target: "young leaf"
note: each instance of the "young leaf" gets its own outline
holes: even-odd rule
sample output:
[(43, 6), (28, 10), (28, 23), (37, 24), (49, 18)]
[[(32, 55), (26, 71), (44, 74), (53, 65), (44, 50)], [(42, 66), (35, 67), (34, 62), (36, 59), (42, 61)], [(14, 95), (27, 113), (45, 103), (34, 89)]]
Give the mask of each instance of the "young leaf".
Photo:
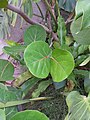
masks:
[(75, 91), (71, 92), (67, 97), (66, 100), (69, 110), (69, 111), (65, 119), (66, 120), (89, 120), (90, 116), (90, 96), (87, 97), (85, 96), (80, 95), (77, 91)]
[(45, 41), (46, 39), (46, 32), (43, 27), (42, 27), (39, 25), (32, 25), (28, 28), (27, 28), (24, 34), (24, 41), (26, 45), (28, 45), (33, 42), (38, 41)]
[(48, 44), (42, 41), (36, 41), (38, 42), (34, 42), (27, 46), (27, 48), (25, 50), (24, 54), (24, 58), (26, 65), (31, 73), (35, 76), (39, 78), (46, 78), (48, 76), (50, 69), (50, 60), (51, 50), (48, 45)]
[(69, 76), (72, 71), (74, 67), (74, 61), (73, 57), (70, 52), (69, 52), (65, 50), (60, 49), (56, 49), (52, 52), (51, 63), (51, 71), (50, 72), (53, 79), (53, 81), (58, 82), (60, 82), (64, 80)]
[(36, 110), (25, 110), (27, 111), (20, 112), (13, 116), (10, 120), (49, 120), (49, 118), (44, 114)]
[(4, 8), (7, 7), (8, 3), (8, 1), (6, 0), (0, 0), (0, 8)]
[(58, 27), (57, 32), (59, 39), (61, 45), (65, 44), (66, 40), (65, 39), (66, 33), (66, 29), (64, 20), (60, 14), (58, 17)]
[(0, 59), (0, 81), (2, 81), (13, 80), (14, 78), (13, 77), (14, 71), (14, 67), (10, 62), (6, 60)]

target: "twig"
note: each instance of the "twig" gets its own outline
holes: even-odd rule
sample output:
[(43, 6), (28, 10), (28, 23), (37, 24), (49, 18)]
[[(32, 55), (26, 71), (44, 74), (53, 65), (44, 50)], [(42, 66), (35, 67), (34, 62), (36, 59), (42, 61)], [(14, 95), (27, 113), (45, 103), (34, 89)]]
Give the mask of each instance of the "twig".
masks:
[(74, 15), (74, 13), (75, 12), (71, 13), (65, 23), (66, 25), (74, 20), (72, 19)]
[(47, 0), (43, 0), (47, 7), (47, 8), (49, 11), (56, 25), (57, 25), (56, 17), (55, 16), (52, 11), (52, 9)]
[(24, 20), (30, 24), (36, 24), (41, 25), (49, 34), (51, 32), (47, 27), (31, 19), (22, 11), (17, 7), (14, 6), (10, 4), (8, 4), (7, 9), (8, 9), (14, 12), (19, 14)]
[(37, 2), (36, 4), (42, 17), (43, 20), (44, 18), (44, 16), (40, 7)]

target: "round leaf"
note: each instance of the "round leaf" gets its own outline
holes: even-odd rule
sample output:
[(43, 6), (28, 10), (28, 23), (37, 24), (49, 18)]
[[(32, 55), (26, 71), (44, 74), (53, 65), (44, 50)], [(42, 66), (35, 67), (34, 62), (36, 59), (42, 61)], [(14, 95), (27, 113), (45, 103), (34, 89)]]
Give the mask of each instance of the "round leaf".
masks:
[(8, 3), (8, 1), (6, 0), (0, 0), (0, 8), (4, 8), (7, 7)]
[(0, 81), (5, 81), (14, 79), (13, 78), (14, 70), (14, 66), (8, 61), (6, 60), (0, 59)]
[(24, 41), (26, 45), (28, 45), (34, 41), (34, 42), (37, 41), (45, 41), (46, 39), (46, 32), (42, 26), (38, 25), (32, 25), (28, 28), (27, 28), (24, 34)]
[(90, 28), (85, 28), (87, 29), (79, 30), (81, 29), (81, 25), (82, 17), (80, 17), (80, 18), (74, 21), (73, 22), (71, 25), (71, 31), (75, 41), (78, 43), (85, 45), (89, 45), (90, 43)]
[(48, 44), (42, 41), (36, 41), (38, 42), (34, 42), (29, 45), (25, 50), (24, 55), (24, 59), (27, 66), (30, 72), (35, 76), (39, 78), (46, 78), (48, 76), (50, 69), (50, 58), (51, 50), (48, 45)]
[(11, 118), (11, 120), (49, 120), (49, 118), (44, 114), (36, 110), (28, 110), (21, 112), (17, 113), (14, 117)]
[(69, 110), (68, 115), (67, 115), (65, 120), (89, 120), (90, 118), (90, 96), (87, 97), (85, 96), (80, 95), (77, 91), (75, 91), (71, 92), (67, 97), (66, 100)]
[(58, 82), (60, 82), (64, 80), (69, 76), (72, 71), (74, 67), (74, 61), (73, 57), (70, 52), (69, 52), (65, 50), (60, 49), (56, 49), (52, 52), (51, 63), (51, 71), (50, 72), (52, 76), (53, 80), (53, 81)]

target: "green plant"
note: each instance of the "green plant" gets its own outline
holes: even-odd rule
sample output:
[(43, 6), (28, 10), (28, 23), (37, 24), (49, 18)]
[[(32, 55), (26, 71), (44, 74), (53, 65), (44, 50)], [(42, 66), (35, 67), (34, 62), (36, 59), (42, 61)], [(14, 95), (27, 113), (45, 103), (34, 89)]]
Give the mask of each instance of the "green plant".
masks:
[[(8, 45), (3, 48), (4, 53), (9, 55), (12, 60), (6, 60), (0, 59), (0, 82), (1, 80), (0, 89), (0, 113), (3, 120), (7, 120), (11, 119), (12, 120), (21, 119), (25, 116), (25, 119), (29, 119), (27, 113), (33, 120), (37, 120), (42, 118), (42, 120), (46, 120), (50, 119), (43, 114), (37, 111), (29, 110), (31, 111), (18, 112), (17, 105), (19, 105), (35, 101), (51, 99), (53, 97), (39, 97), (41, 93), (47, 89), (49, 85), (58, 83), (59, 88), (66, 85), (61, 85), (63, 81), (67, 80), (67, 84), (70, 86), (66, 86), (65, 93), (72, 91), (67, 97), (66, 100), (69, 110), (69, 112), (65, 119), (65, 120), (82, 119), (80, 120), (88, 119), (89, 115), (88, 116), (89, 108), (89, 96), (85, 98), (85, 95), (81, 95), (77, 92), (71, 90), (75, 89), (73, 88), (78, 89), (83, 94), (78, 81), (77, 82), (77, 77), (84, 78), (84, 86), (87, 93), (89, 93), (89, 89), (88, 83), (89, 85), (88, 72), (89, 74), (88, 67), (82, 68), (82, 67), (88, 64), (90, 60), (89, 53), (89, 46), (90, 42), (89, 31), (89, 18), (88, 14), (89, 8), (88, 0), (78, 0), (76, 5), (75, 12), (75, 17), (71, 25), (71, 31), (74, 38), (67, 36), (67, 32), (66, 25), (71, 21), (72, 17), (70, 15), (66, 22), (64, 20), (60, 13), (60, 9), (59, 6), (62, 0), (57, 1), (53, 1), (43, 0), (43, 1), (47, 8), (46, 15), (45, 17), (37, 3), (41, 0), (33, 0), (38, 7), (41, 15), (40, 17), (46, 23), (42, 24), (33, 20), (32, 21), (33, 12), (32, 1), (24, 0), (20, 2), (12, 0), (7, 2), (7, 0), (3, 0), (3, 4), (0, 4), (0, 8), (5, 8), (1, 9), (2, 13), (8, 15), (7, 23), (10, 22), (10, 24), (15, 25), (17, 16), (17, 14), (21, 16), (27, 23), (31, 24), (25, 31), (23, 36), (24, 40), (22, 44), (11, 40), (5, 40)], [(25, 68), (23, 73), (22, 73), (17, 77), (13, 77), (15, 69), (13, 60), (19, 62), (22, 67)], [(29, 90), (33, 89), (34, 85), (38, 85), (32, 93), (32, 99), (23, 99)], [(66, 11), (72, 11), (68, 4), (68, 3), (72, 1), (64, 1)], [(11, 80), (10, 86), (7, 88), (8, 80)], [(84, 6), (84, 4), (87, 4), (87, 10)], [(21, 19), (21, 29), (22, 25), (23, 19)], [(81, 105), (83, 109), (78, 109)], [(74, 96), (81, 99), (73, 98)], [(80, 113), (78, 116), (77, 109)], [(86, 112), (87, 116), (83, 116)], [(80, 8), (82, 5), (82, 11)], [(75, 118), (76, 114), (78, 118)], [(29, 5), (31, 6), (29, 10)], [(54, 6), (54, 11), (52, 10)], [(83, 104), (79, 104), (79, 102), (82, 103)], [(72, 2), (75, 3), (75, 1)], [(48, 15), (48, 20), (47, 18)]]

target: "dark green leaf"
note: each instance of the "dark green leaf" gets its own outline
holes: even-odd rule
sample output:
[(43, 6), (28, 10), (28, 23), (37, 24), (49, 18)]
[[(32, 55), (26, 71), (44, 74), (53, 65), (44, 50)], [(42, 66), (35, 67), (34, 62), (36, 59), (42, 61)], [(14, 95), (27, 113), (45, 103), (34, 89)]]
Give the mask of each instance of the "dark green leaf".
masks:
[(33, 77), (34, 78), (32, 78), (27, 81), (20, 87), (21, 89), (22, 92), (23, 90), (24, 96), (31, 90), (29, 89), (32, 89), (41, 79)]
[(88, 77), (84, 79), (84, 87), (86, 92), (89, 93), (90, 93), (90, 77), (88, 75)]
[(65, 10), (69, 12), (72, 12), (74, 9), (76, 2), (76, 0), (58, 0), (59, 4), (60, 7)]
[(10, 62), (6, 60), (0, 59), (0, 81), (2, 81), (13, 80), (14, 78), (13, 77), (14, 71), (14, 67)]
[(8, 1), (6, 0), (0, 0), (0, 8), (4, 8), (7, 7), (8, 3)]
[(24, 41), (26, 45), (28, 45), (33, 42), (38, 41), (45, 41), (46, 39), (46, 32), (43, 27), (42, 27), (39, 25), (32, 25), (28, 28), (27, 28), (24, 34)]

